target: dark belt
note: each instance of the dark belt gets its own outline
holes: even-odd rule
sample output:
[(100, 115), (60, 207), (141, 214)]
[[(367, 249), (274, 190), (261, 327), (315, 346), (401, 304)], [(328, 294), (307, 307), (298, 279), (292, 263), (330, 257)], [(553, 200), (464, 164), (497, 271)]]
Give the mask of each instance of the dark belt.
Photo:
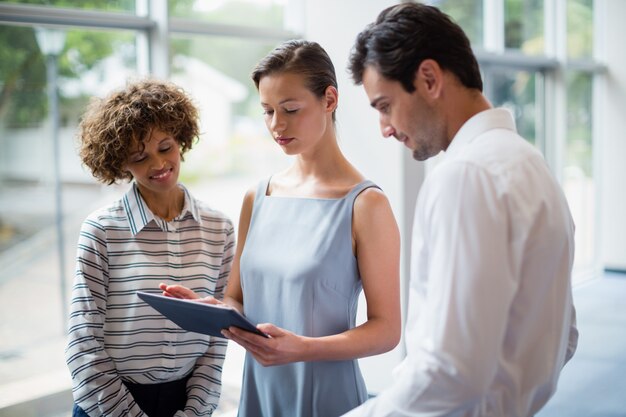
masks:
[(187, 399), (186, 385), (191, 376), (191, 372), (189, 375), (179, 380), (162, 383), (152, 384), (138, 384), (124, 381), (124, 383), (141, 409), (150, 417), (171, 417), (179, 410), (183, 410), (185, 406)]

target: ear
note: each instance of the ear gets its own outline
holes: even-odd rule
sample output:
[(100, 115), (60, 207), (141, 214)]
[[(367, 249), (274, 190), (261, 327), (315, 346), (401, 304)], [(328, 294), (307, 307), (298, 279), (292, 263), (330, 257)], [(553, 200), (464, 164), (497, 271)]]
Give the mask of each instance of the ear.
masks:
[(414, 79), (414, 86), (426, 100), (434, 100), (440, 97), (443, 86), (443, 71), (437, 62), (432, 59), (426, 59), (418, 66)]
[(324, 96), (325, 103), (326, 107), (326, 111), (331, 113), (337, 109), (338, 103), (338, 92), (336, 88), (332, 86), (328, 86), (325, 91)]

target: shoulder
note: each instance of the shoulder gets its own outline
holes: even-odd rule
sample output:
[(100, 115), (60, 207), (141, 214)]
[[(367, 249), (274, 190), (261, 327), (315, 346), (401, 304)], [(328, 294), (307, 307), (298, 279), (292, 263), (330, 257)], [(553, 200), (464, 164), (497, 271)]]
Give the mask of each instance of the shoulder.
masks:
[(462, 200), (482, 194), (489, 190), (495, 193), (497, 189), (498, 176), (494, 172), (493, 167), (484, 164), (480, 161), (463, 158), (457, 158), (444, 161), (434, 168), (433, 170), (427, 177), (420, 192), (420, 199), (432, 204), (441, 203), (448, 203), (451, 208), (458, 207)]
[(98, 245), (106, 245), (111, 232), (122, 230), (128, 230), (128, 219), (122, 205), (121, 201), (116, 201), (108, 205), (98, 209), (89, 214), (84, 220), (81, 225), (79, 236), (79, 243), (89, 246), (93, 245), (87, 242), (93, 242)]
[(187, 187), (180, 183), (179, 186), (184, 192), (186, 197), (189, 201), (190, 209), (194, 212), (194, 216), (198, 215), (200, 223), (213, 229), (221, 227), (226, 230), (233, 229), (233, 224), (230, 218), (220, 210), (213, 208), (213, 206), (205, 201), (197, 198)]
[(83, 225), (101, 226), (102, 229), (110, 226), (114, 226), (123, 221), (127, 222), (127, 215), (125, 210), (123, 201), (120, 199), (112, 202), (93, 211), (87, 216), (83, 222)]
[(374, 209), (380, 206), (384, 206), (389, 204), (388, 198), (381, 189), (374, 185), (363, 190), (355, 197), (354, 206), (355, 211), (358, 210), (367, 210)]
[(372, 186), (365, 189), (356, 196), (353, 207), (353, 214), (355, 223), (369, 224), (378, 219), (384, 217), (393, 217), (389, 200), (383, 191), (376, 186)]
[(389, 201), (387, 197), (381, 189), (376, 187), (368, 187), (359, 194), (354, 201), (352, 222), (353, 230), (353, 235), (358, 243), (377, 246), (381, 244), (390, 248), (396, 245), (392, 242), (399, 241), (399, 232), (394, 214)]
[(221, 224), (227, 227), (232, 227), (232, 221), (229, 216), (217, 209), (213, 208), (207, 203), (201, 200), (194, 198), (194, 204), (200, 217), (203, 222), (208, 222), (214, 224)]
[(440, 164), (451, 169), (455, 169), (455, 164), (470, 167), (488, 172), (497, 177), (504, 175), (513, 170), (525, 165), (534, 160), (543, 160), (542, 156), (538, 149), (513, 130), (503, 129), (491, 129), (479, 135), (463, 148), (463, 152), (457, 152), (444, 159), (452, 164)]
[(450, 188), (465, 192), (468, 188), (477, 187), (484, 189), (490, 188), (498, 194), (502, 194), (512, 187), (526, 183), (529, 170), (534, 170), (538, 167), (545, 166), (545, 162), (540, 152), (531, 144), (520, 136), (516, 132), (502, 129), (494, 129), (482, 134), (460, 152), (444, 157), (443, 161), (435, 167), (424, 183), (425, 189), (434, 192), (447, 193)]

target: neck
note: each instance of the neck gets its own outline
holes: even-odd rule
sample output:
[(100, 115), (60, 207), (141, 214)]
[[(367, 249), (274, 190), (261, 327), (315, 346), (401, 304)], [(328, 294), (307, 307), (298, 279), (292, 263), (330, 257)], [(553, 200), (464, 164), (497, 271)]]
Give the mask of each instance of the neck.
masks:
[(180, 214), (184, 205), (184, 191), (178, 186), (172, 188), (172, 189), (162, 193), (157, 193), (139, 185), (139, 192), (149, 208), (154, 215), (169, 222)]
[(334, 134), (323, 139), (317, 147), (308, 152), (300, 154), (297, 157), (294, 165), (291, 169), (294, 175), (300, 177), (300, 181), (304, 182), (311, 181), (323, 181), (329, 178), (336, 178), (340, 172), (352, 167), (341, 151)]
[(448, 118), (449, 122), (447, 131), (448, 143), (449, 144), (460, 129), (467, 121), (475, 115), (481, 112), (492, 108), (491, 104), (481, 92), (477, 90), (472, 90), (466, 89), (462, 94), (456, 95), (451, 106), (449, 106)]

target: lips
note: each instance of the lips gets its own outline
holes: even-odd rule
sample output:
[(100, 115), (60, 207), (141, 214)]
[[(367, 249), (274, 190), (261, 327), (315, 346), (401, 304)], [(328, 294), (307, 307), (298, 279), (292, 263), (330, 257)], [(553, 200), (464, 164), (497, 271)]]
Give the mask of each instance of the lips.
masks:
[(288, 144), (294, 140), (294, 138), (280, 136), (275, 138), (276, 141), (279, 145), (284, 146)]
[(408, 138), (406, 135), (400, 134), (398, 135), (394, 135), (397, 140), (403, 143), (407, 142)]
[(160, 170), (149, 177), (151, 180), (155, 180), (160, 181), (168, 178), (172, 172), (172, 168), (167, 168), (169, 169)]

